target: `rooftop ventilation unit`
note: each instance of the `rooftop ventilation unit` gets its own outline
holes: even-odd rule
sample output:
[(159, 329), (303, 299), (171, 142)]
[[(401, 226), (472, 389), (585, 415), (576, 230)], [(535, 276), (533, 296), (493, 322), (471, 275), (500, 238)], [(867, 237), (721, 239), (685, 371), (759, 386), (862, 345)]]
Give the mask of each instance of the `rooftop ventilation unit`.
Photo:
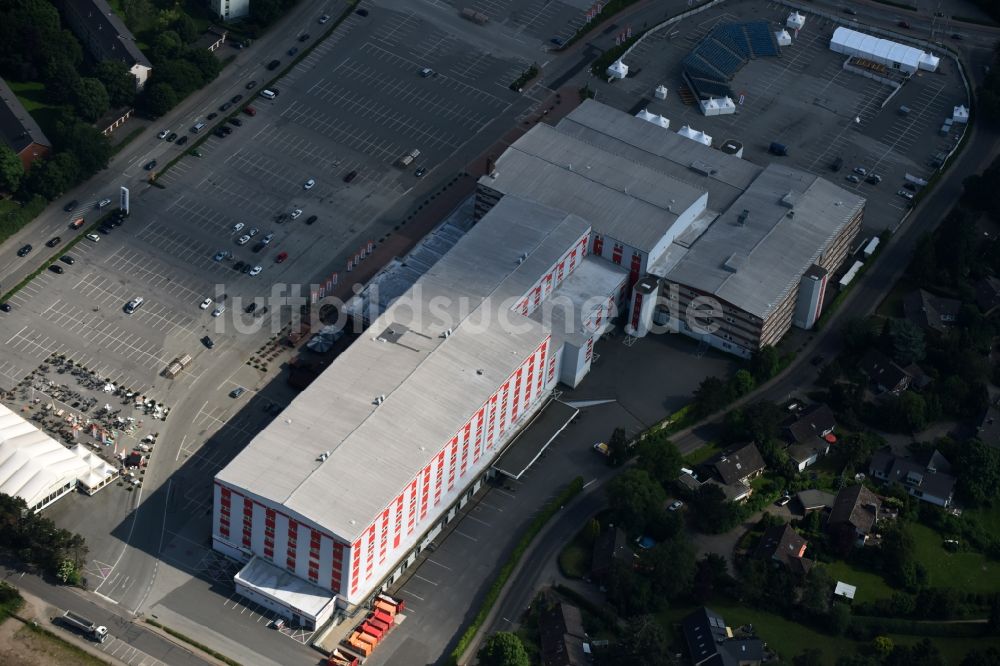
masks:
[(780, 200), (781, 205), (787, 208), (792, 208), (799, 199), (799, 195), (789, 190)]
[(385, 400), (385, 396), (386, 395), (382, 394), (378, 396), (377, 396), (373, 402), (373, 404), (377, 406), (382, 404)]
[(453, 333), (452, 328), (446, 328), (442, 333), (440, 337), (444, 338), (448, 338)]
[(742, 267), (746, 260), (746, 256), (738, 253), (734, 253), (723, 263), (724, 267), (728, 272), (736, 273)]
[(738, 215), (737, 222), (737, 226), (742, 227), (746, 225), (750, 213), (749, 209), (743, 209), (741, 213)]

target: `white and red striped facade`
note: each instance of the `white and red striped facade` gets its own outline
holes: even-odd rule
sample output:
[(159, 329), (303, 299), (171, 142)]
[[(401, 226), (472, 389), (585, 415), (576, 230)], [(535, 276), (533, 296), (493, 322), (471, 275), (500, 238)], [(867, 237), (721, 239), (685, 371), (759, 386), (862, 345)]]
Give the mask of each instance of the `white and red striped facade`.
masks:
[(443, 442), (428, 464), (417, 473), (352, 542), (344, 539), (278, 505), (216, 481), (214, 490), (213, 539), (215, 549), (237, 559), (248, 560), (255, 555), (354, 604), (363, 601), (397, 566), (423, 535), (435, 526), (445, 512), (484, 471), (504, 444), (537, 409), (548, 388), (545, 370), (550, 354), (548, 337), (465, 423), (448, 442)]

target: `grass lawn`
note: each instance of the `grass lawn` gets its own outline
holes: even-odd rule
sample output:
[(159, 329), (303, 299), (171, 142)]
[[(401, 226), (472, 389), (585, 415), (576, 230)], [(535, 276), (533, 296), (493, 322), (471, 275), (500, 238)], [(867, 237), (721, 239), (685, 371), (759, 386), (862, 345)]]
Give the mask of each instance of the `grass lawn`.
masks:
[(1000, 562), (989, 561), (983, 554), (971, 552), (950, 552), (944, 549), (942, 536), (925, 526), (917, 524), (910, 527), (916, 544), (916, 557), (927, 569), (929, 576), (929, 585), (936, 587), (948, 587), (962, 591), (993, 592), (1000, 591)]
[(581, 541), (580, 535), (560, 552), (558, 559), (559, 568), (564, 575), (569, 578), (582, 578), (588, 574), (590, 568), (591, 554), (591, 548)]
[(891, 597), (893, 590), (880, 575), (853, 566), (843, 561), (837, 561), (833, 563), (823, 563), (822, 565), (835, 580), (844, 582), (857, 587), (856, 602), (872, 602), (878, 599)]
[(8, 80), (7, 82), (25, 108), (38, 123), (41, 128), (47, 135), (54, 132), (56, 121), (61, 110), (60, 106), (49, 104), (45, 98), (44, 84), (37, 82), (19, 82)]
[(683, 457), (685, 464), (690, 467), (693, 467), (704, 462), (713, 456), (721, 452), (722, 448), (715, 442), (711, 442)]
[[(974, 649), (985, 650), (991, 647), (1000, 649), (1000, 638), (994, 637), (971, 638), (951, 637), (928, 637), (940, 651), (945, 664), (959, 664), (968, 652)], [(888, 634), (895, 644), (911, 645), (920, 641), (922, 637), (916, 636), (893, 634)]]
[[(822, 651), (825, 663), (832, 666), (838, 658), (855, 654), (859, 644), (850, 639), (823, 634), (801, 624), (787, 620), (776, 614), (727, 603), (712, 603), (708, 607), (722, 615), (728, 626), (734, 628), (746, 624), (753, 624), (755, 633), (778, 653), (784, 663), (810, 648), (818, 648)], [(660, 619), (669, 630), (671, 625), (678, 622), (695, 608), (674, 609), (660, 614)]]

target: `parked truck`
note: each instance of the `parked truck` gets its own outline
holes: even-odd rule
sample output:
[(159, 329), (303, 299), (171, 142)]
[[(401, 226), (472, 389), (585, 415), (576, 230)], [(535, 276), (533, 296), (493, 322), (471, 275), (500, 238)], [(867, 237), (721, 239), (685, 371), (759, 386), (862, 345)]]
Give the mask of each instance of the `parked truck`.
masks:
[(84, 617), (72, 611), (67, 610), (61, 618), (63, 623), (83, 633), (89, 638), (103, 644), (108, 638), (108, 630), (105, 626), (99, 625)]
[(461, 17), (465, 19), (480, 25), (484, 25), (489, 21), (489, 17), (487, 15), (470, 8), (466, 8), (461, 11)]

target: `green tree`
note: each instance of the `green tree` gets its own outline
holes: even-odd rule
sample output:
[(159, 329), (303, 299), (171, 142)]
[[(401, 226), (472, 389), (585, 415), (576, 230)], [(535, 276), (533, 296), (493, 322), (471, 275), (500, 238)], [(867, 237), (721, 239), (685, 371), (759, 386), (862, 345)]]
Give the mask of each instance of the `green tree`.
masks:
[(766, 382), (777, 374), (781, 367), (781, 358), (777, 351), (772, 347), (768, 345), (754, 353), (749, 362), (748, 369), (754, 380), (759, 384)]
[(781, 429), (781, 424), (788, 414), (778, 405), (769, 401), (757, 401), (738, 409), (734, 409), (727, 413), (724, 421), (725, 429), (724, 434), (726, 441), (734, 443), (748, 441), (762, 443), (779, 437)]
[(663, 601), (654, 595), (651, 581), (646, 577), (639, 574), (630, 565), (619, 561), (614, 561), (606, 583), (606, 593), (608, 601), (622, 616), (629, 617), (658, 611)]
[(895, 361), (904, 366), (924, 358), (926, 349), (923, 330), (917, 325), (906, 319), (892, 319), (888, 331), (892, 347), (892, 356)]
[(711, 376), (704, 379), (694, 393), (693, 411), (697, 417), (702, 418), (714, 413), (729, 404), (733, 400), (728, 383), (715, 376)]
[(140, 98), (140, 102), (144, 115), (156, 119), (168, 112), (178, 103), (178, 97), (174, 88), (169, 84), (155, 80), (147, 86)]
[(832, 633), (837, 636), (841, 636), (845, 634), (850, 626), (851, 622), (851, 611), (845, 604), (839, 603), (834, 603), (831, 608), (828, 618), (827, 625)]
[(679, 451), (673, 443), (663, 435), (649, 435), (640, 442), (637, 448), (638, 458), (638, 466), (648, 472), (650, 476), (658, 481), (664, 486), (676, 480), (683, 465), (683, 459)]
[(958, 491), (965, 501), (973, 505), (982, 505), (993, 501), (1000, 491), (1000, 453), (994, 448), (987, 445), (976, 439), (967, 440), (960, 448), (954, 464), (958, 483)]
[(185, 60), (196, 68), (200, 72), (202, 81), (206, 83), (215, 79), (221, 71), (222, 64), (215, 54), (205, 49), (190, 49), (186, 55)]
[(20, 159), (16, 153), (4, 143), (0, 141), (0, 192), (11, 193), (17, 190), (24, 175), (23, 167)]
[(727, 561), (722, 556), (715, 553), (708, 553), (705, 557), (698, 561), (696, 567), (692, 585), (692, 595), (698, 603), (705, 603), (710, 600), (715, 593), (727, 587), (733, 581), (729, 575)]
[(74, 92), (80, 79), (76, 66), (65, 60), (59, 59), (46, 64), (42, 74), (44, 81), (46, 98), (50, 102), (56, 104), (70, 103), (74, 101)]
[(720, 487), (712, 483), (706, 483), (701, 485), (692, 497), (690, 515), (693, 519), (696, 528), (705, 533), (723, 533), (736, 526), (742, 518), (740, 508), (729, 501)]
[(893, 526), (884, 531), (880, 549), (882, 558), (883, 573), (889, 581), (898, 586), (913, 589), (921, 583), (915, 558), (915, 540), (911, 532), (905, 523), (897, 521)]
[(172, 23), (170, 27), (179, 37), (184, 44), (191, 44), (198, 39), (199, 34), (195, 22), (187, 14), (181, 13), (177, 17)]
[(675, 662), (672, 656), (670, 636), (655, 616), (646, 615), (632, 618), (628, 623), (621, 639), (612, 651), (602, 657), (600, 663), (612, 666), (673, 666)]
[(895, 645), (891, 638), (887, 636), (876, 636), (872, 642), (872, 650), (879, 659), (885, 660), (893, 652)]
[(94, 122), (108, 111), (110, 104), (108, 94), (100, 80), (93, 78), (81, 78), (76, 83), (73, 90), (73, 100), (76, 111), (81, 117), (90, 122)]
[(806, 577), (802, 589), (800, 603), (802, 609), (815, 618), (821, 618), (829, 614), (831, 603), (831, 593), (834, 588), (834, 581), (824, 566), (815, 566)]
[(692, 585), (696, 567), (694, 550), (685, 538), (675, 538), (658, 544), (642, 556), (642, 561), (652, 568), (653, 593), (666, 601), (672, 601), (688, 593)]
[(108, 166), (112, 153), (112, 148), (108, 138), (93, 126), (74, 119), (65, 119), (57, 123), (56, 130), (56, 135), (58, 142), (64, 149), (75, 157), (79, 166), (79, 178), (87, 178)]
[(531, 666), (530, 660), (522, 642), (516, 634), (508, 632), (498, 632), (489, 637), (477, 654), (480, 666)]
[(630, 469), (615, 477), (608, 485), (606, 493), (615, 523), (634, 534), (640, 534), (645, 530), (649, 517), (661, 510), (666, 497), (662, 486), (651, 477), (644, 469)]
[(67, 152), (63, 152), (35, 163), (22, 183), (22, 188), (32, 193), (37, 194), (51, 201), (62, 194), (79, 180), (80, 166), (75, 156)]
[(735, 397), (741, 397), (746, 395), (753, 391), (756, 385), (754, 378), (748, 370), (744, 369), (740, 369), (735, 374), (731, 381), (731, 390)]
[(121, 0), (121, 5), (126, 24), (134, 32), (138, 32), (142, 29), (146, 28), (152, 22), (155, 17), (156, 10), (151, 1), (152, 0)]
[(611, 436), (608, 441), (608, 461), (613, 466), (618, 466), (624, 463), (629, 457), (629, 442), (624, 428), (619, 427), (614, 429)]
[(890, 655), (883, 663), (887, 666), (944, 666), (944, 662), (939, 650), (933, 642), (925, 638), (912, 646), (896, 645)]
[(897, 426), (911, 432), (918, 432), (926, 428), (928, 420), (926, 402), (924, 397), (911, 391), (906, 391), (896, 398), (893, 402)]
[(135, 102), (137, 78), (131, 73), (123, 62), (116, 60), (106, 60), (97, 64), (94, 72), (97, 79), (101, 81), (107, 93), (111, 108), (121, 108), (130, 106)]
[(156, 76), (161, 76), (160, 70), (167, 62), (180, 57), (185, 52), (185, 45), (178, 33), (170, 30), (157, 33), (149, 49), (150, 58), (157, 64)]

